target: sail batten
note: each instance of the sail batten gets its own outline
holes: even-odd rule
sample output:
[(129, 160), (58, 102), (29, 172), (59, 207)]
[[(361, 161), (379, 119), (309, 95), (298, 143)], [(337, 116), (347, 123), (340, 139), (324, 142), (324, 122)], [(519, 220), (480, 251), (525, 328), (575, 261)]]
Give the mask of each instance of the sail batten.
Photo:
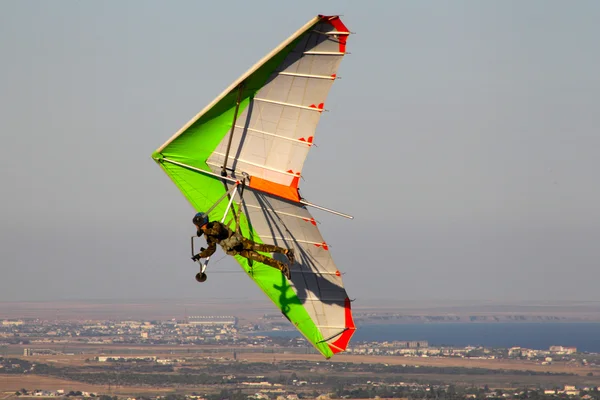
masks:
[(279, 72), (279, 75), (291, 76), (295, 77), (304, 78), (309, 78), (320, 79), (333, 80), (337, 79), (335, 75), (326, 76), (328, 75), (319, 75), (305, 74), (289, 72), (282, 71), (284, 72)]

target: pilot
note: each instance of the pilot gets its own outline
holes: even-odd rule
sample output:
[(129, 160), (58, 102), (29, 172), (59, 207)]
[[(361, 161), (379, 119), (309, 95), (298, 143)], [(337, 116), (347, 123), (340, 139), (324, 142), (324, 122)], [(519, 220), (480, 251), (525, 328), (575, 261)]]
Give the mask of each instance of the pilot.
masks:
[[(288, 279), (291, 279), (290, 267), (294, 262), (294, 254), (293, 249), (285, 249), (274, 245), (257, 243), (244, 237), (239, 230), (239, 212), (236, 220), (237, 230), (234, 232), (226, 225), (218, 221), (209, 221), (208, 215), (200, 212), (194, 216), (193, 222), (197, 230), (197, 236), (205, 235), (208, 247), (207, 249), (201, 248), (201, 252), (193, 256), (192, 260), (197, 261), (201, 258), (206, 258), (212, 255), (216, 250), (216, 244), (220, 245), (226, 254), (233, 256), (240, 255), (246, 259), (256, 261), (280, 270)], [(289, 261), (289, 265), (259, 253), (259, 252), (279, 253), (285, 255)]]

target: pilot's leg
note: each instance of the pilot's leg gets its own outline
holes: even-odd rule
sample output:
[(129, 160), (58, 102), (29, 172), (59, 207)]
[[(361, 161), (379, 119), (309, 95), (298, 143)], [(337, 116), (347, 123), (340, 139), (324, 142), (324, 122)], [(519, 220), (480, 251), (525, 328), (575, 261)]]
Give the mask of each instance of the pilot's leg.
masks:
[(293, 249), (286, 249), (275, 245), (267, 244), (261, 244), (252, 242), (251, 250), (257, 251), (264, 252), (278, 253), (286, 255), (290, 261), (290, 265), (294, 263), (294, 254)]
[(239, 254), (244, 257), (248, 259), (256, 261), (277, 269), (281, 271), (289, 280), (291, 276), (289, 266), (279, 261), (267, 256), (260, 254), (255, 251), (249, 250), (242, 250)]

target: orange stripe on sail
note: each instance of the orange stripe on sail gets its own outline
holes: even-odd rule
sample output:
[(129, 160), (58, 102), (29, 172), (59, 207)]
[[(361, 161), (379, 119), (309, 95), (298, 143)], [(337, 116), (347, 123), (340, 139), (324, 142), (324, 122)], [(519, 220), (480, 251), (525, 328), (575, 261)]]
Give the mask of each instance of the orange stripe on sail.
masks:
[(281, 197), (287, 199), (297, 202), (299, 202), (300, 198), (297, 186), (288, 186), (253, 176), (250, 179), (250, 188), (258, 190)]

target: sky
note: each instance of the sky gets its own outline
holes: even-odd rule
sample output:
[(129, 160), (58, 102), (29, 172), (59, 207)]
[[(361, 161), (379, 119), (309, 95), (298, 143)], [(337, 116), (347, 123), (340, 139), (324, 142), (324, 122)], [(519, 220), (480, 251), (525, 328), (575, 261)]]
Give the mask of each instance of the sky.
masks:
[(399, 1), (253, 1), (105, 1), (101, 2), (4, 0), (0, 2), (0, 190), (0, 301), (35, 301), (93, 299), (267, 299), (234, 262), (218, 250), (207, 283), (196, 284), (189, 246), (194, 210), (149, 155), (252, 65), (317, 14), (339, 14), (353, 34), (327, 104), (303, 172), (302, 193), (308, 201), (352, 214), (354, 221), (313, 210), (355, 304), (374, 302), (389, 304), (436, 301), (500, 302), (513, 301), (600, 301), (600, 75), (600, 3), (593, 1)]

